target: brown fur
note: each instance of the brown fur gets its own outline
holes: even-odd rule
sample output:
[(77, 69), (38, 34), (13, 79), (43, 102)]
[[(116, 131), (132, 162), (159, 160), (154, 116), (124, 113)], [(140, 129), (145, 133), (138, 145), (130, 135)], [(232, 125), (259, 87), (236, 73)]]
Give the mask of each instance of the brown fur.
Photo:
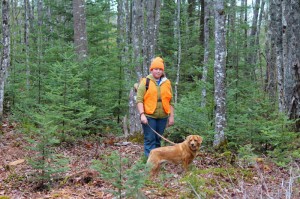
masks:
[(171, 162), (177, 164), (181, 163), (185, 171), (186, 171), (189, 165), (193, 160), (195, 158), (196, 154), (199, 149), (202, 142), (202, 137), (198, 135), (189, 135), (184, 142), (177, 144), (173, 146), (167, 146), (158, 148), (151, 150), (149, 157), (146, 164), (150, 164), (152, 166), (151, 171), (151, 175), (153, 176), (157, 174), (159, 170), (160, 166), (161, 163), (166, 161)]

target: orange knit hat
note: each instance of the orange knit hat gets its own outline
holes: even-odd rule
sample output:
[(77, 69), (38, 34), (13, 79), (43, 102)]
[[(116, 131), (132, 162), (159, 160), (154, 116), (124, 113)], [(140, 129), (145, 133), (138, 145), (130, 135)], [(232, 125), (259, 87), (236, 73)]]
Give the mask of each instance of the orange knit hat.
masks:
[(150, 67), (150, 71), (151, 71), (156, 68), (158, 68), (164, 70), (164, 61), (161, 57), (157, 57), (155, 58), (154, 58), (152, 62)]

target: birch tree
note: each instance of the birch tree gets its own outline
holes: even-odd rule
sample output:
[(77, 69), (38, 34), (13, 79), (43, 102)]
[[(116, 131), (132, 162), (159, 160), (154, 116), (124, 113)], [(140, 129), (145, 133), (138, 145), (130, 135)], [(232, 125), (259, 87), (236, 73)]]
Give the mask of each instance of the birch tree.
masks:
[(214, 83), (215, 89), (214, 93), (215, 109), (215, 133), (213, 145), (215, 149), (221, 147), (226, 141), (225, 133), (226, 123), (226, 86), (225, 82), (226, 78), (226, 69), (225, 71), (226, 59), (225, 30), (225, 18), (224, 1), (220, 0), (214, 2), (215, 18), (215, 50), (214, 73)]
[(7, 75), (8, 68), (10, 65), (10, 39), (9, 22), (10, 18), (9, 11), (9, 0), (2, 0), (2, 45), (3, 45), (1, 57), (0, 74), (0, 123), (2, 122), (3, 118), (3, 113), (4, 95), (5, 82)]

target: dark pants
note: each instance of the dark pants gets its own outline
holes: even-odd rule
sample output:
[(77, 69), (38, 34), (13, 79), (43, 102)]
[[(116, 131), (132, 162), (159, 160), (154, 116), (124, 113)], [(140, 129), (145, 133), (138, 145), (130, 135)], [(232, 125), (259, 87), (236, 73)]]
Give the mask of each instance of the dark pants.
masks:
[[(144, 152), (146, 157), (148, 157), (151, 150), (155, 148), (157, 148), (161, 146), (160, 142), (161, 138), (151, 129), (152, 128), (161, 135), (162, 135), (166, 127), (166, 126), (168, 119), (169, 118), (156, 119), (149, 117), (147, 117), (148, 123), (148, 124), (143, 124), (142, 124), (144, 135)], [(151, 128), (147, 125), (149, 124), (151, 127)]]

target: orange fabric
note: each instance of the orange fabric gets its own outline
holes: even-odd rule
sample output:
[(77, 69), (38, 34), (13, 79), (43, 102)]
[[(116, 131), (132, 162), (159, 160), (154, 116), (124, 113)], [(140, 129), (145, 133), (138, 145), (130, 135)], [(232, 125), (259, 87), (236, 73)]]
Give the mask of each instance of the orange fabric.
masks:
[[(153, 114), (157, 106), (158, 96), (156, 85), (153, 81), (154, 80), (150, 80), (149, 85), (148, 91), (145, 93), (144, 98), (144, 110), (146, 114)], [(170, 102), (172, 97), (171, 88), (171, 82), (168, 80), (167, 80), (160, 85), (160, 96), (161, 98), (164, 111), (168, 114), (170, 114), (171, 110), (170, 106)], [(143, 78), (143, 83), (146, 84), (146, 78)]]
[(153, 60), (150, 66), (150, 71), (156, 68), (158, 68), (162, 70), (164, 70), (164, 62), (162, 58), (158, 57), (157, 57), (154, 59)]

